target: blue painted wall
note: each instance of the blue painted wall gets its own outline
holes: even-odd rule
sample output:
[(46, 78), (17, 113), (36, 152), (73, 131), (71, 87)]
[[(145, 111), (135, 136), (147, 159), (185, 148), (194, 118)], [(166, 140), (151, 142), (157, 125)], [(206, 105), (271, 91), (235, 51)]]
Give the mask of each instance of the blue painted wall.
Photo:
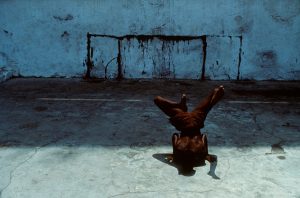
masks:
[[(87, 1), (75, 0), (28, 0), (24, 1), (16, 0), (0, 0), (0, 68), (13, 70), (15, 75), (29, 76), (58, 77), (78, 77), (83, 76), (86, 70), (84, 63), (86, 56), (86, 32), (108, 35), (120, 36), (127, 35), (164, 35), (187, 36), (206, 36), (206, 42), (205, 73), (203, 73), (203, 40), (199, 39), (175, 42), (156, 39), (141, 42), (136, 39), (122, 39), (120, 50), (117, 39), (105, 37), (93, 37), (91, 44), (94, 50), (93, 58), (94, 66), (91, 75), (99, 77), (115, 78), (120, 71), (125, 78), (184, 78), (199, 79), (202, 75), (207, 79), (248, 79), (265, 80), (269, 79), (284, 80), (300, 80), (300, 0), (294, 0), (178, 0), (91, 0)], [(122, 52), (122, 67), (119, 71), (116, 57)]]

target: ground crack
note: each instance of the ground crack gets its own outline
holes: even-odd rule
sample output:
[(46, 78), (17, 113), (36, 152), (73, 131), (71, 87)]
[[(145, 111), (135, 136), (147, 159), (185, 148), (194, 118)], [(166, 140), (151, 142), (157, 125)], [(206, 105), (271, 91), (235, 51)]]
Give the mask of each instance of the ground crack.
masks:
[(0, 198), (2, 198), (2, 195), (5, 190), (9, 187), (12, 181), (14, 172), (24, 164), (26, 163), (36, 155), (40, 149), (54, 143), (58, 143), (57, 142), (70, 136), (70, 134), (66, 134), (66, 135), (59, 137), (55, 138), (55, 139), (40, 146), (35, 148), (33, 154), (32, 154), (27, 158), (18, 164), (14, 169), (10, 171), (9, 177), (9, 181), (7, 185), (3, 187), (0, 191)]
[(35, 148), (34, 152), (28, 157), (17, 165), (14, 169), (10, 171), (9, 177), (9, 181), (7, 185), (2, 189), (0, 191), (0, 197), (2, 197), (3, 192), (8, 188), (12, 181), (13, 176), (14, 172), (24, 164), (34, 157), (37, 153), (38, 152), (38, 148)]

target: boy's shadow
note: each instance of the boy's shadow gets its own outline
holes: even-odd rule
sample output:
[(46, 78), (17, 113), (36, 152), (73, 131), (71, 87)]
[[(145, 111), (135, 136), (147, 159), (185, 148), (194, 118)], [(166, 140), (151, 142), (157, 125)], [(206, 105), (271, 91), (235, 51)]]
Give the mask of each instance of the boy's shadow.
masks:
[[(180, 164), (172, 162), (173, 156), (173, 154), (169, 153), (159, 153), (151, 155), (154, 156), (152, 157), (160, 161), (176, 168), (177, 168), (178, 172), (178, 174), (186, 176), (192, 176), (194, 175), (196, 171), (193, 169), (190, 171), (185, 171)], [(217, 156), (214, 155), (215, 161), (211, 163), (210, 164), (210, 171), (207, 173), (214, 179), (220, 179), (215, 173), (215, 172), (217, 165)], [(206, 166), (205, 161), (201, 161), (194, 164), (193, 167), (195, 167)]]

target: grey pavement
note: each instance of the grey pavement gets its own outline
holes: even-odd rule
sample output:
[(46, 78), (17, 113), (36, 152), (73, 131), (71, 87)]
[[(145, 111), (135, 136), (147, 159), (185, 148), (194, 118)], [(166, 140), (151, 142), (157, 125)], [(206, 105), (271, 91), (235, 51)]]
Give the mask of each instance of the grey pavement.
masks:
[[(49, 198), (71, 197), (195, 197), (300, 197), (300, 82), (266, 82), (244, 81), (240, 82), (208, 81), (152, 80), (94, 81), (87, 82), (80, 79), (25, 79), (19, 78), (0, 83), (0, 198), (6, 198), (51, 197)], [(153, 104), (153, 98), (159, 95), (178, 101), (182, 92), (187, 94), (189, 110), (191, 109), (216, 86), (221, 84), (225, 85), (225, 96), (209, 113), (202, 132), (208, 135), (209, 153), (216, 155), (218, 159), (218, 164), (208, 164), (194, 168), (195, 172), (190, 175), (179, 175), (176, 167), (169, 163), (165, 158), (172, 152), (171, 137), (176, 130), (168, 123), (168, 118)]]

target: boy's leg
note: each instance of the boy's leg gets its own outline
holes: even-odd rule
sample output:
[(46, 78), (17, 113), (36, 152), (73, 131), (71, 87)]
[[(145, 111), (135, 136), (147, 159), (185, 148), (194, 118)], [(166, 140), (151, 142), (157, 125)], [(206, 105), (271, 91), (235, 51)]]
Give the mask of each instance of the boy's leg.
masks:
[(221, 85), (213, 90), (208, 96), (201, 101), (193, 111), (193, 112), (197, 113), (198, 112), (205, 113), (205, 117), (212, 107), (221, 99), (224, 94), (224, 87)]
[(167, 115), (170, 117), (175, 116), (177, 113), (182, 112), (186, 112), (187, 110), (186, 100), (186, 96), (183, 94), (180, 102), (178, 103), (175, 102), (158, 96), (154, 99), (154, 103)]

